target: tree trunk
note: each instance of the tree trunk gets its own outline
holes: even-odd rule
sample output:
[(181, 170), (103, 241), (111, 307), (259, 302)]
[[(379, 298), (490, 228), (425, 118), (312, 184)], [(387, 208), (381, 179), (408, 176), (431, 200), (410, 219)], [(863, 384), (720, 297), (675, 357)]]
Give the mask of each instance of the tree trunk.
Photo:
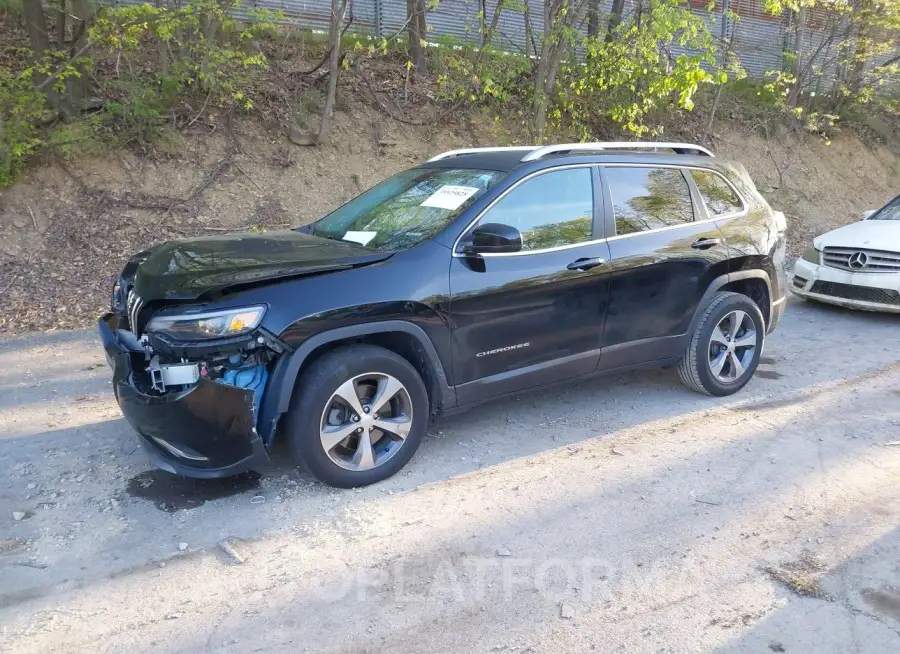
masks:
[(541, 39), (541, 51), (536, 53), (538, 60), (534, 83), (534, 97), (533, 101), (534, 123), (534, 132), (539, 144), (543, 136), (544, 124), (546, 119), (547, 97), (545, 85), (548, 71), (551, 48), (552, 30), (553, 30), (551, 4), (552, 0), (544, 0), (543, 14), (544, 24), (544, 33)]
[(549, 56), (550, 60), (547, 66), (546, 80), (544, 82), (542, 93), (540, 97), (541, 101), (537, 111), (535, 121), (538, 143), (543, 141), (546, 124), (546, 116), (550, 98), (558, 71), (563, 48), (557, 46)]
[(421, 38), (423, 41), (427, 36), (426, 13), (425, 0), (416, 0), (417, 10), (418, 31)]
[(336, 93), (337, 83), (340, 71), (340, 47), (341, 27), (348, 0), (331, 0), (331, 16), (329, 30), (329, 71), (328, 84), (325, 104), (315, 141), (318, 145), (328, 139), (330, 132)]
[(581, 24), (589, 5), (589, 0), (545, 0), (543, 9), (544, 13), (544, 30), (535, 78), (533, 107), (534, 117), (534, 133), (539, 143), (543, 140), (549, 103), (561, 60), (567, 45), (566, 32)]
[(40, 0), (23, 0), (22, 4), (26, 30), (28, 34), (32, 50), (38, 55), (49, 50), (49, 40), (45, 12)]
[(482, 48), (484, 48), (490, 44), (498, 26), (503, 6), (503, 0), (498, 0), (490, 24), (485, 26), (482, 41)]
[(860, 0), (853, 12), (852, 21), (857, 27), (857, 31), (849, 73), (848, 85), (851, 95), (856, 95), (861, 91), (867, 61), (870, 57), (871, 35), (871, 22), (873, 10), (870, 0)]
[(537, 56), (537, 51), (536, 44), (534, 40), (533, 28), (531, 22), (529, 5), (525, 2), (524, 7), (525, 44), (525, 56), (533, 55)]
[[(93, 17), (93, 13), (88, 0), (71, 0), (72, 13), (78, 20), (73, 23), (73, 41), (71, 49), (71, 56), (78, 52), (83, 52), (88, 46), (88, 37), (87, 33), (89, 24)], [(82, 74), (78, 77), (72, 77), (67, 80), (67, 85), (70, 101), (76, 107), (82, 108), (87, 103), (90, 87), (90, 80), (87, 70), (82, 67), (78, 67)]]
[(4, 135), (4, 121), (2, 112), (0, 112), (0, 171), (4, 167), (8, 166), (10, 162), (10, 157), (5, 146), (3, 145)]
[(600, 7), (600, 0), (589, 0), (587, 15), (587, 35), (590, 37), (596, 37), (599, 33)]
[[(23, 13), (26, 28), (35, 60), (39, 60), (50, 48), (46, 17), (41, 0), (23, 0)], [(66, 120), (70, 119), (74, 113), (71, 104), (65, 95), (60, 95), (53, 87), (52, 81), (47, 74), (37, 74), (34, 79), (35, 85), (39, 87), (43, 84), (48, 88), (42, 89), (47, 95), (49, 105)]]
[(794, 83), (789, 93), (788, 100), (789, 106), (796, 107), (799, 101), (801, 91), (803, 84), (803, 52), (805, 45), (805, 32), (806, 6), (801, 6), (796, 13), (797, 24), (794, 45), (794, 50), (795, 54), (791, 72), (794, 78)]
[[(487, 29), (487, 0), (479, 0), (480, 28), (479, 26), (480, 34), (480, 43), (483, 48), (486, 43), (488, 30)], [(409, 4), (412, 0), (408, 0)]]
[(66, 21), (67, 17), (66, 6), (66, 0), (58, 0), (59, 4), (58, 8), (56, 10), (57, 15), (56, 30), (57, 46), (60, 50), (64, 48), (66, 33)]
[[(169, 45), (164, 39), (157, 39), (157, 54), (159, 63), (160, 73), (163, 76), (167, 76), (169, 72), (169, 60), (168, 51)], [(164, 0), (155, 0), (155, 6), (158, 8), (164, 8)]]
[(613, 0), (607, 27), (607, 33), (606, 38), (607, 42), (612, 41), (614, 31), (621, 22), (624, 9), (624, 0)]
[(407, 32), (410, 56), (415, 72), (420, 75), (427, 75), (427, 64), (422, 43), (425, 35), (425, 17), (424, 0), (407, 0)]

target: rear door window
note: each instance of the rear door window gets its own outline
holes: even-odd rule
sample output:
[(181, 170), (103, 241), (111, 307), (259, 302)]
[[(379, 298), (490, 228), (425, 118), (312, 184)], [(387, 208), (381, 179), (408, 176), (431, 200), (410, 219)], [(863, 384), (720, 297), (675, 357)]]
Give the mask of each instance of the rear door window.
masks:
[(715, 217), (739, 212), (744, 209), (743, 203), (732, 187), (719, 175), (711, 171), (691, 170), (690, 173), (694, 180), (711, 217)]
[(615, 217), (617, 235), (637, 233), (685, 224), (694, 221), (694, 213), (689, 186), (680, 169), (674, 168), (639, 167), (620, 167), (610, 166), (605, 169)]

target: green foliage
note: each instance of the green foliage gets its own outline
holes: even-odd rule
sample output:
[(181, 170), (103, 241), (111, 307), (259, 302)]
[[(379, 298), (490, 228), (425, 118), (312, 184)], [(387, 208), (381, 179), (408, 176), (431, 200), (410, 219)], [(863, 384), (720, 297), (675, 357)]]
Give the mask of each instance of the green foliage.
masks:
[(55, 94), (65, 93), (67, 79), (81, 76), (77, 66), (81, 60), (65, 61), (64, 53), (53, 52), (36, 59), (23, 69), (15, 72), (0, 66), (0, 188), (11, 185), (27, 160), (42, 144), (39, 125), (54, 119), (54, 113), (50, 107), (46, 90)]
[[(67, 154), (83, 150), (95, 141), (152, 141), (160, 137), (171, 116), (188, 113), (193, 121), (210, 107), (250, 111), (254, 105), (254, 87), (259, 73), (269, 65), (257, 42), (272, 35), (281, 14), (252, 8), (247, 22), (234, 19), (235, 4), (213, 0), (192, 0), (180, 6), (158, 6), (149, 3), (99, 7), (87, 32), (88, 47), (78, 50), (86, 54), (71, 60), (68, 52), (14, 52), (24, 64), (17, 70), (0, 67), (0, 187), (11, 184), (27, 159), (39, 150), (48, 149)], [(84, 117), (60, 109), (77, 100), (70, 96), (71, 82), (89, 75), (99, 85), (95, 92), (104, 99), (101, 112)], [(19, 5), (16, 0), (0, 0), (0, 11)]]
[(7, 69), (0, 67), (0, 188), (10, 185), (15, 180), (25, 161), (40, 144), (36, 122), (47, 113), (46, 98), (44, 94), (35, 91), (30, 71), (14, 75)]
[[(251, 10), (251, 22), (245, 23), (233, 18), (231, 6), (212, 0), (193, 0), (182, 6), (168, 7), (145, 4), (119, 6), (100, 13), (89, 30), (89, 39), (96, 45), (105, 49), (110, 57), (133, 59), (142, 57), (150, 46), (157, 47), (163, 59), (162, 70), (156, 70), (157, 86), (170, 98), (197, 90), (205, 94), (213, 105), (225, 107), (237, 106), (248, 111), (254, 106), (250, 91), (254, 72), (267, 68), (266, 56), (254, 46), (254, 41), (272, 32), (279, 15), (258, 9)], [(148, 109), (144, 89), (138, 88), (134, 97), (134, 109), (139, 113)]]
[[(702, 84), (725, 83), (735, 72), (723, 66), (714, 76), (711, 72), (715, 63), (715, 45), (705, 22), (677, 0), (660, 0), (653, 4), (652, 17), (639, 22), (633, 16), (620, 23), (610, 39), (604, 35), (584, 39), (578, 31), (563, 24), (555, 33), (543, 36), (545, 42), (552, 41), (565, 50), (555, 82), (548, 92), (548, 127), (589, 140), (608, 123), (638, 137), (660, 131), (659, 116), (670, 107), (692, 110), (695, 95)], [(483, 106), (503, 115), (506, 121), (515, 116), (526, 125), (533, 117), (532, 109), (538, 92), (534, 81), (536, 62), (531, 58), (484, 48), (463, 47), (446, 39), (436, 55), (438, 98), (446, 100)], [(670, 51), (676, 45), (683, 51), (680, 55)]]
[(20, 16), (22, 13), (22, 0), (0, 0), (0, 17), (7, 16)]
[(177, 94), (181, 87), (174, 76), (162, 76), (156, 79), (129, 75), (111, 82), (107, 91), (115, 94), (116, 99), (111, 99), (105, 103), (106, 122), (121, 132), (137, 139), (141, 142), (153, 142), (160, 136), (167, 121), (167, 109), (177, 103)]
[[(652, 122), (664, 110), (674, 107), (690, 111), (694, 106), (694, 97), (701, 85), (727, 81), (728, 75), (723, 70), (715, 77), (703, 67), (715, 65), (715, 46), (705, 22), (675, 0), (660, 0), (653, 5), (651, 20), (628, 20), (617, 27), (611, 39), (605, 37), (587, 38), (584, 43), (586, 54), (584, 63), (572, 60), (560, 70), (560, 89), (549, 117), (559, 126), (571, 126), (583, 139), (589, 139), (598, 126), (598, 120), (608, 119), (621, 129), (638, 137), (657, 133), (660, 127)], [(669, 49), (674, 45), (692, 52), (673, 55)]]
[(528, 58), (500, 51), (490, 47), (479, 50), (472, 46), (460, 46), (450, 37), (441, 40), (442, 47), (435, 54), (437, 74), (437, 97), (441, 100), (491, 105), (499, 108), (528, 92), (532, 62)]

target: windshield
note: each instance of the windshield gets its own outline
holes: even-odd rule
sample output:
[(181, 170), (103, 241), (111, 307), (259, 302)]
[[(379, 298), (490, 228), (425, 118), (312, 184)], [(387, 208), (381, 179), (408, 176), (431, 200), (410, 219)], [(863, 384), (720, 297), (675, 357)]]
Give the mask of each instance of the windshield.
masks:
[(891, 220), (900, 221), (900, 196), (897, 196), (887, 204), (870, 217), (869, 220)]
[(374, 187), (312, 225), (309, 233), (322, 237), (353, 242), (374, 250), (391, 251), (407, 249), (435, 236), (505, 174), (497, 171), (466, 169), (417, 168), (402, 172)]

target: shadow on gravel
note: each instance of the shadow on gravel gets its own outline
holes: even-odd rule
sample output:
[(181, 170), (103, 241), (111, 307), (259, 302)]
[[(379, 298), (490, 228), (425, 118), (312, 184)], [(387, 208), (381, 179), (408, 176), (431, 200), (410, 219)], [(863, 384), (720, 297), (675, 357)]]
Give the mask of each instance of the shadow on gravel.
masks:
[[(856, 652), (860, 654), (878, 654), (900, 651), (900, 571), (894, 563), (900, 559), (900, 528), (891, 531), (862, 551), (856, 553), (843, 564), (830, 570), (809, 570), (804, 583), (794, 587), (790, 585), (781, 592), (780, 607), (724, 646), (715, 650), (716, 654), (756, 654), (762, 652)], [(897, 513), (888, 516), (895, 523), (900, 517)]]

